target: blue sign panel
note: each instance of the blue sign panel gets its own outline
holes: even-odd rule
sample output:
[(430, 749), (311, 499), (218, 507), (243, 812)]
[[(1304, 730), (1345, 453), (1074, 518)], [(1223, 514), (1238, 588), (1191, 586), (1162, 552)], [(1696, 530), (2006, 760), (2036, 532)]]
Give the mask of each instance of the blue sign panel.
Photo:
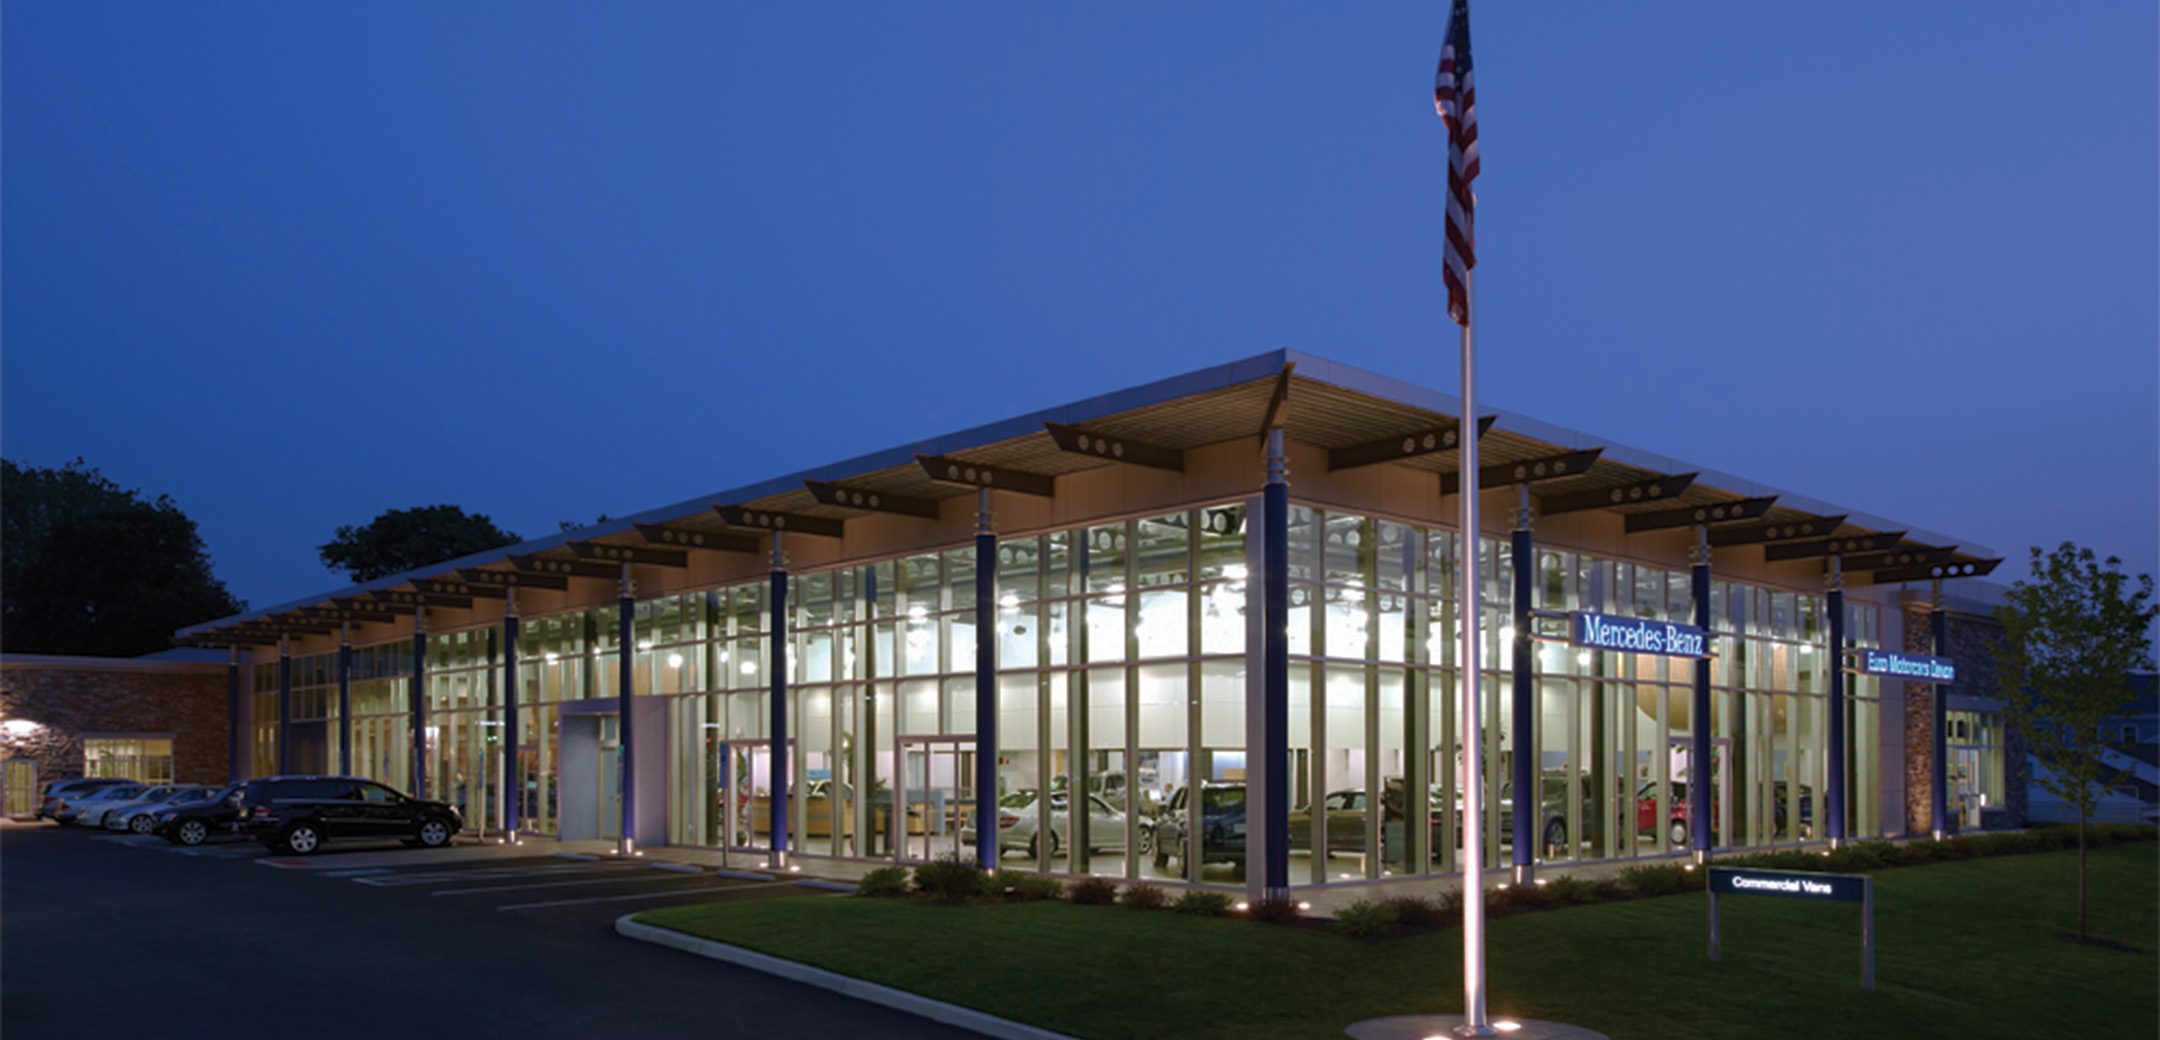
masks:
[(1866, 896), (1866, 877), (1862, 875), (1760, 870), (1712, 867), (1709, 876), (1711, 891), (1723, 895), (1756, 895), (1824, 901), (1863, 902)]
[(1948, 683), (1955, 680), (1954, 662), (1948, 658), (1875, 649), (1863, 649), (1859, 651), (1860, 661), (1859, 671), (1864, 674), (1896, 677), (1929, 682)]
[(1688, 625), (1615, 616), (1586, 611), (1576, 611), (1571, 614), (1571, 643), (1580, 647), (1667, 656), (1698, 658), (1707, 656), (1707, 638), (1703, 629)]

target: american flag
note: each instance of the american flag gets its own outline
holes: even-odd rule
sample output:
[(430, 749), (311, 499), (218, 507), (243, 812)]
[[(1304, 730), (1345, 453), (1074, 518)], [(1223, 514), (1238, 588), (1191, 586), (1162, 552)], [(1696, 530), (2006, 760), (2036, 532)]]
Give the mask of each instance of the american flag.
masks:
[(1443, 278), (1448, 290), (1448, 313), (1461, 325), (1469, 325), (1468, 271), (1475, 267), (1473, 224), (1475, 197), (1471, 187), (1479, 171), (1476, 118), (1467, 0), (1454, 0), (1433, 91), (1436, 110), (1449, 130), (1448, 194)]

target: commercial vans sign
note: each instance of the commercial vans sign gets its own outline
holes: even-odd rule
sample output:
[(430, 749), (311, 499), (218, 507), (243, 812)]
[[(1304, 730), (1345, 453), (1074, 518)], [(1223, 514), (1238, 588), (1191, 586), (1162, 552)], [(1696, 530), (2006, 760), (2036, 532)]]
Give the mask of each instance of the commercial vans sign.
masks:
[(1864, 900), (1864, 877), (1859, 875), (1758, 870), (1713, 867), (1710, 872), (1710, 884), (1713, 891), (1724, 895), (1757, 895), (1825, 901), (1858, 902)]
[(1695, 626), (1608, 615), (1587, 611), (1576, 611), (1571, 614), (1571, 644), (1587, 648), (1680, 657), (1699, 658), (1707, 655), (1707, 640), (1705, 631)]
[(1885, 676), (1938, 683), (1949, 683), (1955, 680), (1954, 662), (1948, 658), (1875, 649), (1860, 649), (1858, 672), (1870, 675)]

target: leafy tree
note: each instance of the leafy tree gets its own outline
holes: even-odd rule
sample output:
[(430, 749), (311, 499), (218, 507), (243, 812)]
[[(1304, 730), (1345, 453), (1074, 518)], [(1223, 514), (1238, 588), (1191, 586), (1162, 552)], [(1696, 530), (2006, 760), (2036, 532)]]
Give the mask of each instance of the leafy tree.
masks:
[(195, 524), (167, 495), (147, 500), (140, 491), (123, 489), (79, 458), (58, 469), (38, 468), (0, 459), (0, 634), (10, 652), (115, 656), (133, 656), (169, 648), (173, 631), (199, 622), (236, 614), (246, 609), (212, 573), (212, 564)]
[(326, 568), (346, 571), (355, 582), (362, 582), (520, 542), (519, 536), (496, 527), (487, 515), (470, 514), (453, 505), (440, 505), (386, 511), (364, 526), (340, 525), (332, 541), (317, 548)]
[(1992, 647), (1999, 669), (2008, 720), (2022, 732), (2031, 751), (2053, 776), (2041, 778), (2043, 787), (2079, 811), (2078, 938), (2086, 939), (2086, 828), (2104, 785), (2116, 777), (2105, 761), (2104, 721), (2126, 712), (2131, 703), (2130, 673), (2151, 666), (2151, 629), (2160, 608), (2152, 605), (2155, 584), (2151, 575), (2138, 575), (2133, 586), (2117, 557), (2098, 562), (2093, 552), (2066, 542), (2052, 553), (2031, 549), (2031, 579), (2016, 582), (1997, 613), (2005, 635)]

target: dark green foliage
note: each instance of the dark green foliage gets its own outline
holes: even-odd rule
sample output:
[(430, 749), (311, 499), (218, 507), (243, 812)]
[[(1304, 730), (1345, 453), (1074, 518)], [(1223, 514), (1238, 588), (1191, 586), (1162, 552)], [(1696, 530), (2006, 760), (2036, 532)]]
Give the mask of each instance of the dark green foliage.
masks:
[(1156, 885), (1140, 882), (1128, 885), (1118, 897), (1119, 904), (1130, 908), (1141, 909), (1162, 909), (1168, 905), (1170, 899), (1164, 889)]
[(1545, 892), (1545, 886), (1533, 884), (1526, 885), (1508, 884), (1487, 891), (1488, 909), (1495, 915), (1516, 914), (1545, 908), (1550, 905)]
[(1680, 866), (1665, 864), (1647, 864), (1623, 868), (1620, 873), (1621, 883), (1631, 890), (1643, 896), (1662, 896), (1682, 891), (1687, 885), (1687, 873)]
[[(1440, 902), (1416, 896), (1400, 896), (1387, 899), (1385, 903), (1394, 913), (1399, 924), (1407, 928), (1436, 928), (1446, 926), (1454, 922), (1450, 915), (1451, 911)], [(1453, 911), (1459, 915), (1459, 901), (1454, 906)]]
[(1596, 902), (1599, 898), (1597, 886), (1586, 880), (1567, 875), (1562, 875), (1550, 879), (1545, 886), (1545, 896), (1552, 903), (1559, 906), (1570, 906)]
[(1230, 907), (1230, 900), (1227, 894), (1215, 891), (1197, 890), (1189, 890), (1179, 897), (1171, 907), (1176, 913), (1214, 917), (1226, 915)]
[(1076, 905), (1109, 905), (1115, 902), (1117, 894), (1117, 884), (1106, 877), (1089, 876), (1072, 883), (1067, 890), (1067, 898)]
[(950, 853), (920, 865), (914, 871), (914, 889), (941, 905), (962, 905), (985, 893), (989, 878), (973, 858)]
[(871, 870), (859, 880), (856, 895), (867, 897), (894, 897), (904, 895), (908, 892), (907, 869), (899, 866), (890, 866)]
[(991, 895), (1009, 898), (1018, 898), (1017, 887), (1029, 875), (1025, 872), (1008, 868), (1000, 868), (985, 879), (985, 889)]
[(518, 543), (519, 536), (496, 527), (487, 515), (469, 514), (452, 504), (386, 511), (364, 526), (339, 525), (332, 541), (317, 547), (322, 562), (328, 569), (344, 571), (358, 583)]
[(1064, 884), (1054, 878), (1038, 875), (1023, 875), (1012, 887), (1012, 894), (1022, 901), (1036, 901), (1057, 900), (1064, 896)]
[(171, 635), (180, 628), (242, 612), (247, 608), (218, 581), (196, 526), (167, 495), (148, 500), (138, 491), (123, 489), (78, 459), (57, 470), (0, 462), (0, 627), (8, 652), (129, 657), (171, 648)]
[(1866, 841), (1850, 846), (1846, 851), (1854, 865), (1853, 869), (1864, 870), (1878, 869), (1890, 865), (1894, 860), (1896, 848), (1893, 843), (1885, 841)]
[(1362, 938), (1377, 937), (1391, 932), (1398, 926), (1399, 918), (1394, 908), (1386, 901), (1359, 900), (1336, 913), (1332, 927), (1334, 931), (1347, 936)]
[(1268, 898), (1251, 903), (1248, 910), (1248, 915), (1252, 920), (1267, 923), (1286, 923), (1297, 919), (1301, 914), (1301, 909), (1295, 900), (1280, 898)]

